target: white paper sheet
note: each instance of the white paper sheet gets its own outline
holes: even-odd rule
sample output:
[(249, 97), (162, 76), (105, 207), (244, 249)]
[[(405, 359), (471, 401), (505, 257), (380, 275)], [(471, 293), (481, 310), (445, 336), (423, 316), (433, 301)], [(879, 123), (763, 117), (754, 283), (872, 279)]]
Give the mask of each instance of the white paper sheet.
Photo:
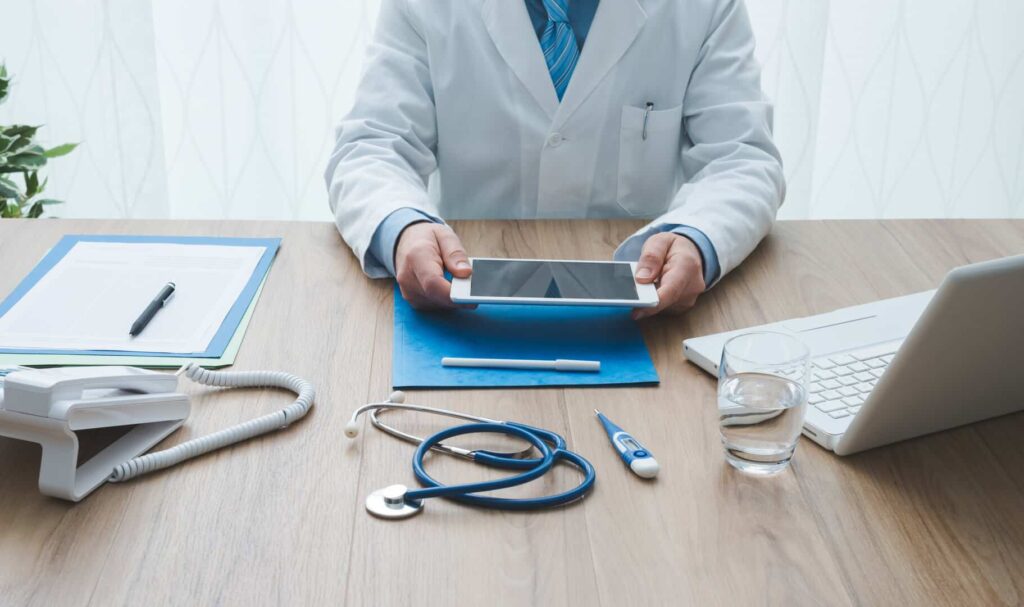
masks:
[[(234, 303), (249, 280), (266, 247), (258, 247), (152, 243), (123, 243), (79, 242), (0, 319), (0, 347), (11, 348), (136, 351), (141, 352), (188, 353), (205, 351)], [(177, 290), (141, 334), (133, 338), (127, 336), (130, 327), (166, 282), (174, 282)]]

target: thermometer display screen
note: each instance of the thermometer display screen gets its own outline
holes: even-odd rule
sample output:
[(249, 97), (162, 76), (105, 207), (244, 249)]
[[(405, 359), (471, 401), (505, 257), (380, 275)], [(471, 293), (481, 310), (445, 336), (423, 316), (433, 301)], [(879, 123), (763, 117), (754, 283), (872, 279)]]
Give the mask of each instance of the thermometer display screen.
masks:
[(642, 448), (634, 439), (630, 438), (623, 438), (620, 442), (625, 446), (627, 450), (633, 451), (637, 450), (641, 450)]

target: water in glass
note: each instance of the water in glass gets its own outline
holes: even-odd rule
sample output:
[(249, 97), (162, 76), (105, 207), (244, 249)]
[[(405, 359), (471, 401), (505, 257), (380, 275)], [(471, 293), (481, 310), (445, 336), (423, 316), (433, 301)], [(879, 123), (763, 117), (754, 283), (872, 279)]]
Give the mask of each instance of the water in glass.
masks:
[(746, 472), (769, 474), (785, 469), (791, 459), (801, 431), (807, 400), (805, 389), (801, 383), (779, 375), (764, 373), (740, 373), (724, 380), (720, 385), (718, 397), (721, 435), (729, 463)]
[(724, 345), (719, 371), (718, 405), (721, 435), (728, 463), (744, 472), (767, 475), (782, 471), (791, 461), (801, 430), (807, 403), (807, 390), (810, 367), (809, 349), (794, 335), (769, 331), (756, 331), (731, 337)]

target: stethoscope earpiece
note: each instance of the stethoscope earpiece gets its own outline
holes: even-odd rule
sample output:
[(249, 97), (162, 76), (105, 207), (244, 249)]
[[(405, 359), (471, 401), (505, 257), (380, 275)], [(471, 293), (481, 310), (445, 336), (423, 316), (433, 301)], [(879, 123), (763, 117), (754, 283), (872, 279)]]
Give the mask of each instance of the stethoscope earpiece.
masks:
[[(351, 439), (356, 438), (359, 434), (360, 430), (360, 426), (358, 422), (358, 416), (363, 410), (361, 409), (355, 413), (345, 427), (344, 432), (345, 436)], [(382, 405), (393, 404), (403, 404), (405, 400), (405, 393), (401, 391), (395, 391), (390, 394), (388, 398)]]

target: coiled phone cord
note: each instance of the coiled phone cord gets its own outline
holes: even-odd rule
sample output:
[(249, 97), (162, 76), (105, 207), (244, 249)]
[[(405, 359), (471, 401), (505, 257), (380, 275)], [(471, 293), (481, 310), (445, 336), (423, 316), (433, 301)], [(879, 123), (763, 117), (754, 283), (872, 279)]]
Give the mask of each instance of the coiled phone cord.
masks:
[(169, 449), (140, 456), (115, 467), (109, 482), (124, 482), (145, 474), (170, 467), (182, 462), (221, 448), (283, 428), (306, 415), (313, 405), (316, 390), (310, 382), (289, 373), (268, 371), (235, 372), (211, 371), (203, 368), (194, 363), (189, 363), (178, 371), (196, 383), (218, 387), (278, 387), (290, 390), (298, 395), (294, 402), (281, 410), (205, 436), (185, 442)]

